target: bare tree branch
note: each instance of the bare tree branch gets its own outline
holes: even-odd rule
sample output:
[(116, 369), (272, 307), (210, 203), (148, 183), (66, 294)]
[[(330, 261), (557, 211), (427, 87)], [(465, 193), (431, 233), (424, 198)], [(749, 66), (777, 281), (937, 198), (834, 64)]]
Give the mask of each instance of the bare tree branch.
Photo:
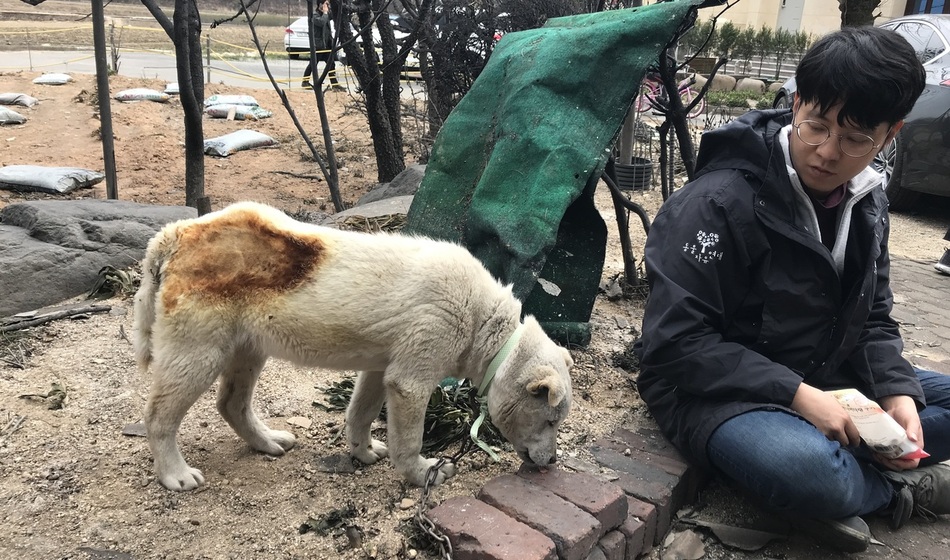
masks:
[[(257, 49), (265, 71), (274, 89), (292, 120), (295, 127), (310, 151), (313, 158), (317, 163), (328, 184), (331, 197), (336, 213), (345, 209), (339, 189), (339, 181), (336, 172), (337, 167), (323, 91), (321, 86), (326, 72), (314, 84), (314, 92), (316, 96), (327, 155), (327, 163), (323, 160), (312, 141), (300, 122), (285, 92), (278, 84), (271, 71), (267, 60), (265, 48), (261, 45), (252, 17), (247, 11), (248, 5), (241, 0), (241, 13), (245, 14), (245, 20), (251, 32), (254, 45)], [(308, 1), (308, 16), (312, 21), (312, 2)], [(315, 61), (314, 45), (311, 40), (311, 60)]]

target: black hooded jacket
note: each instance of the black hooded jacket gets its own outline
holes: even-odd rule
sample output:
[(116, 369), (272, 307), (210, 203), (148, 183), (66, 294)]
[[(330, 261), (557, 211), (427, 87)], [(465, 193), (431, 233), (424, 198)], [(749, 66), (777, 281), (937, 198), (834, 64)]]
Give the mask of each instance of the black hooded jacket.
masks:
[(801, 381), (822, 389), (856, 388), (872, 399), (897, 394), (912, 396), (922, 408), (925, 400), (912, 366), (901, 356), (903, 346), (896, 322), (891, 318), (892, 296), (888, 282), (889, 268), (887, 199), (878, 181), (866, 170), (864, 190), (852, 194), (839, 236), (833, 255), (821, 242), (809, 218), (815, 212), (791, 182), (777, 134), (792, 120), (789, 110), (754, 111), (702, 137), (695, 178), (663, 205), (656, 217), (646, 245), (645, 258), (650, 291), (637, 350), (640, 357), (639, 392), (664, 433), (692, 462), (707, 468), (706, 443), (717, 427), (729, 418), (756, 408), (788, 409)]

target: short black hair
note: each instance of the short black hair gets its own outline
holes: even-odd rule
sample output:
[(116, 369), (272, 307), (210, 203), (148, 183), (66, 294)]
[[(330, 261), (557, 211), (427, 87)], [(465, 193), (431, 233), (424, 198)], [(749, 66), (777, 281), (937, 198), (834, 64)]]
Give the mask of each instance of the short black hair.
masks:
[(799, 63), (796, 73), (797, 90), (802, 103), (814, 103), (822, 113), (839, 104), (843, 104), (837, 119), (839, 125), (844, 125), (846, 121), (863, 128), (872, 129), (883, 123), (895, 124), (907, 115), (922, 92), (925, 84), (925, 72), (912, 46), (898, 32), (878, 27), (865, 26), (845, 28), (822, 37), (808, 51)]

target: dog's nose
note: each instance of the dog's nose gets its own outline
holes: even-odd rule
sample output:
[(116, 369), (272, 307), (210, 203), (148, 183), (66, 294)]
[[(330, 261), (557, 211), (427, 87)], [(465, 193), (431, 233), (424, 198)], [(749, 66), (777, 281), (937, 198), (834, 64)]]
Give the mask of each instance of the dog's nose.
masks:
[(552, 464), (556, 463), (556, 456), (553, 456), (549, 459), (548, 464)]

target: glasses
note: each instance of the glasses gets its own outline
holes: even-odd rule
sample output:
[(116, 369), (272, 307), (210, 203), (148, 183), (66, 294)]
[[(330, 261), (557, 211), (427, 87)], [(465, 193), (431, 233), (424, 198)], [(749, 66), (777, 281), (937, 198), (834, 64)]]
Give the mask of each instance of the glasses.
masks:
[(798, 125), (793, 125), (801, 141), (810, 146), (819, 146), (825, 143), (832, 135), (837, 136), (840, 150), (845, 154), (851, 157), (863, 157), (875, 149), (881, 148), (881, 144), (876, 144), (873, 138), (861, 133), (853, 133), (843, 134), (832, 133), (828, 127), (820, 122), (809, 120), (803, 120)]

